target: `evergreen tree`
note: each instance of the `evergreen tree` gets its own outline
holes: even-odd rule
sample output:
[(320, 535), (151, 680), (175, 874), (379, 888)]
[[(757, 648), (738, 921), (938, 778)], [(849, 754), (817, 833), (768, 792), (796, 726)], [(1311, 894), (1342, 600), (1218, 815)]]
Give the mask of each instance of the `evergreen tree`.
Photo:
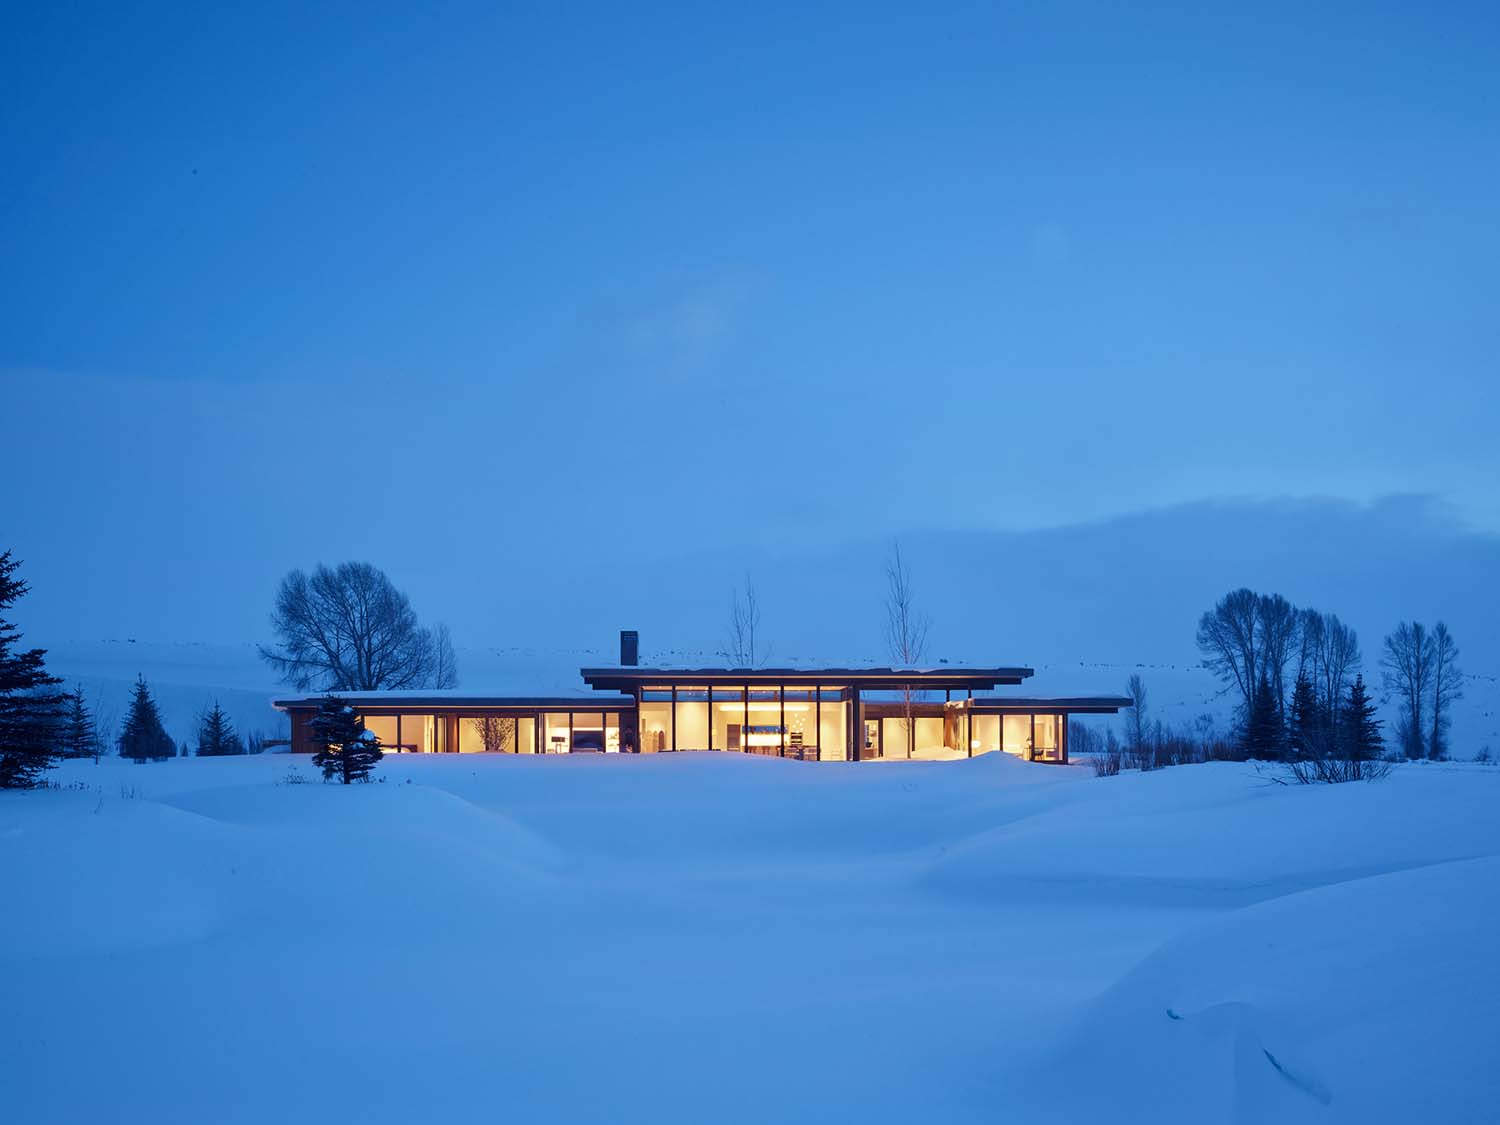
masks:
[(1304, 758), (1330, 757), (1335, 753), (1329, 722), (1329, 709), (1319, 697), (1311, 680), (1304, 675), (1298, 678), (1294, 689), (1289, 743), (1293, 753)]
[(201, 716), (198, 734), (197, 756), (218, 756), (241, 755), (245, 753), (245, 748), (217, 700), (212, 709)]
[(319, 710), (310, 721), (309, 728), (313, 743), (317, 747), (312, 763), (322, 770), (325, 781), (338, 776), (344, 785), (356, 780), (367, 780), (370, 772), (383, 756), (378, 738), (364, 727), (363, 722), (349, 704), (340, 697), (330, 694), (320, 701)]
[[(58, 725), (63, 713), (61, 694), (50, 689), (62, 681), (46, 672), (43, 649), (19, 650), (20, 630), (0, 615), (0, 788), (25, 788), (34, 785), (38, 776), (51, 766), (56, 755)], [(10, 608), (30, 587), (15, 574), (21, 564), (7, 551), (0, 553), (0, 613)]]
[(139, 677), (119, 739), (120, 754), (139, 763), (151, 760), (162, 760), (176, 756), (177, 746), (162, 725), (159, 710), (143, 677)]
[(82, 686), (78, 686), (63, 695), (64, 710), (59, 727), (58, 752), (63, 758), (80, 758), (97, 757), (102, 749), (102, 742), (93, 713), (88, 706)]
[(1282, 755), (1284, 739), (1275, 696), (1268, 676), (1263, 670), (1252, 694), (1242, 736), (1243, 749), (1249, 758), (1261, 760), (1278, 760)]
[(1382, 721), (1376, 717), (1377, 709), (1375, 702), (1368, 694), (1362, 675), (1358, 675), (1351, 686), (1340, 717), (1341, 737), (1345, 754), (1351, 762), (1367, 762), (1379, 760), (1384, 751), (1383, 738), (1381, 732)]

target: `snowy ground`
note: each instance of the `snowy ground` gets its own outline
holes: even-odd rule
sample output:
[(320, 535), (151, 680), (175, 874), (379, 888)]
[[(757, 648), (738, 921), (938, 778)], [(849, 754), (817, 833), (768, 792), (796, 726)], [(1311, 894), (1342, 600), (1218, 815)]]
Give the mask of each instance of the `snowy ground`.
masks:
[(387, 759), (372, 786), (290, 785), (311, 766), (285, 757), (67, 765), (54, 776), (74, 789), (0, 795), (0, 1122), (556, 1122), (974, 1121), (1332, 1122), (1493, 1120), (1500, 1094), (1494, 1063), (1500, 1015), (1500, 769), (1466, 765), (1405, 766), (1380, 783), (1311, 789), (1272, 785), (1248, 766), (1210, 765), (1095, 780), (1086, 769), (1031, 766), (997, 755), (960, 763), (809, 764), (723, 754), (535, 759), (491, 756)]

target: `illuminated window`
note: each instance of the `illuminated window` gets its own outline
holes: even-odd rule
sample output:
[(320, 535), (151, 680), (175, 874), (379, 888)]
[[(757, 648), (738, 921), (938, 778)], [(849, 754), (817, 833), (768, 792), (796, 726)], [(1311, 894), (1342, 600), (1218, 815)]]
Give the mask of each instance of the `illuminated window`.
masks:
[(672, 708), (669, 702), (647, 702), (643, 701), (640, 705), (638, 715), (638, 727), (641, 753), (649, 753), (670, 750), (672, 746)]
[(709, 693), (705, 687), (679, 687), (677, 691), (676, 718), (676, 750), (708, 750), (710, 725), (709, 716)]
[(569, 728), (569, 714), (565, 712), (545, 713), (542, 749), (543, 753), (553, 754), (570, 752)]

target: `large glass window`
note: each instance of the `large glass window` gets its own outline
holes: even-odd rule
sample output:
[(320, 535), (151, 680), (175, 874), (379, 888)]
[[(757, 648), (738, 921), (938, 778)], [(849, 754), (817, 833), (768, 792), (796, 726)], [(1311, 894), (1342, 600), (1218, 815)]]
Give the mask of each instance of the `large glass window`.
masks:
[(638, 720), (640, 744), (640, 752), (647, 753), (670, 750), (672, 746), (672, 708), (669, 702), (644, 701), (639, 705)]
[(695, 687), (680, 687), (677, 692), (676, 715), (676, 749), (680, 751), (695, 750), (707, 750), (709, 746), (709, 702), (707, 689)]
[(837, 689), (822, 689), (819, 717), (819, 757), (823, 760), (834, 760), (841, 761), (847, 759), (847, 736), (846, 717), (848, 706), (840, 697), (842, 693)]
[(1036, 714), (1034, 718), (1034, 760), (1049, 761), (1060, 759), (1058, 716), (1053, 714)]
[(507, 715), (489, 714), (491, 715), (464, 716), (459, 719), (459, 752), (464, 753), (486, 752), (493, 753), (516, 753), (516, 717)]
[(942, 716), (919, 716), (914, 718), (915, 728), (915, 753), (919, 756), (932, 757), (944, 748), (944, 721)]
[(715, 750), (743, 751), (744, 747), (744, 693), (742, 689), (714, 688), (712, 692), (712, 744)]
[(779, 688), (753, 688), (750, 693), (748, 708), (748, 720), (745, 737), (746, 748), (749, 752), (773, 755), (779, 754), (782, 746), (782, 711)]
[(908, 722), (905, 716), (883, 718), (881, 725), (881, 756), (887, 759), (905, 758), (909, 756)]
[(977, 754), (997, 751), (1000, 747), (1000, 716), (994, 715), (973, 714), (972, 719), (972, 732), (971, 737), (973, 754)]
[(1008, 714), (1002, 717), (1003, 737), (1003, 751), (1031, 760), (1032, 747), (1031, 716), (1027, 714), (1012, 715)]
[(398, 716), (399, 744), (402, 752), (431, 753), (436, 749), (434, 716), (405, 714)]
[(605, 746), (604, 713), (600, 712), (576, 712), (572, 714), (571, 752), (604, 752)]
[(378, 716), (366, 715), (362, 717), (366, 731), (370, 731), (379, 741), (384, 751), (388, 753), (397, 752), (397, 720), (395, 716)]
[(621, 751), (620, 738), (620, 717), (618, 712), (611, 712), (605, 714), (605, 751), (609, 753), (616, 753)]
[(565, 712), (554, 712), (544, 714), (543, 752), (548, 754), (567, 753), (571, 748), (569, 733), (569, 714)]
[(787, 756), (805, 759), (815, 758), (818, 738), (815, 710), (815, 690), (809, 687), (787, 686), (784, 690), (783, 702), (785, 750)]
[(536, 720), (534, 716), (523, 716), (516, 719), (516, 739), (518, 752), (522, 754), (534, 754), (536, 750)]

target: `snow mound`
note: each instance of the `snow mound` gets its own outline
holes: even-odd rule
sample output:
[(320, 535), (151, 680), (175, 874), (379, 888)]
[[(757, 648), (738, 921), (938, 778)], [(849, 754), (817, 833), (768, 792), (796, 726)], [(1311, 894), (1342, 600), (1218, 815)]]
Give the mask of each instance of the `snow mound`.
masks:
[(1500, 968), (1492, 941), (1500, 918), (1500, 858), (1485, 857), (1370, 877), (1286, 896), (1228, 913), (1169, 941), (1081, 1013), (1073, 1030), (1027, 1073), (1009, 1110), (1055, 1120), (1276, 1122), (1383, 1122), (1427, 1119), (1439, 1102), (1446, 1122), (1492, 1121), (1500, 1085), (1493, 1063), (1493, 1029), (1500, 1025)]

